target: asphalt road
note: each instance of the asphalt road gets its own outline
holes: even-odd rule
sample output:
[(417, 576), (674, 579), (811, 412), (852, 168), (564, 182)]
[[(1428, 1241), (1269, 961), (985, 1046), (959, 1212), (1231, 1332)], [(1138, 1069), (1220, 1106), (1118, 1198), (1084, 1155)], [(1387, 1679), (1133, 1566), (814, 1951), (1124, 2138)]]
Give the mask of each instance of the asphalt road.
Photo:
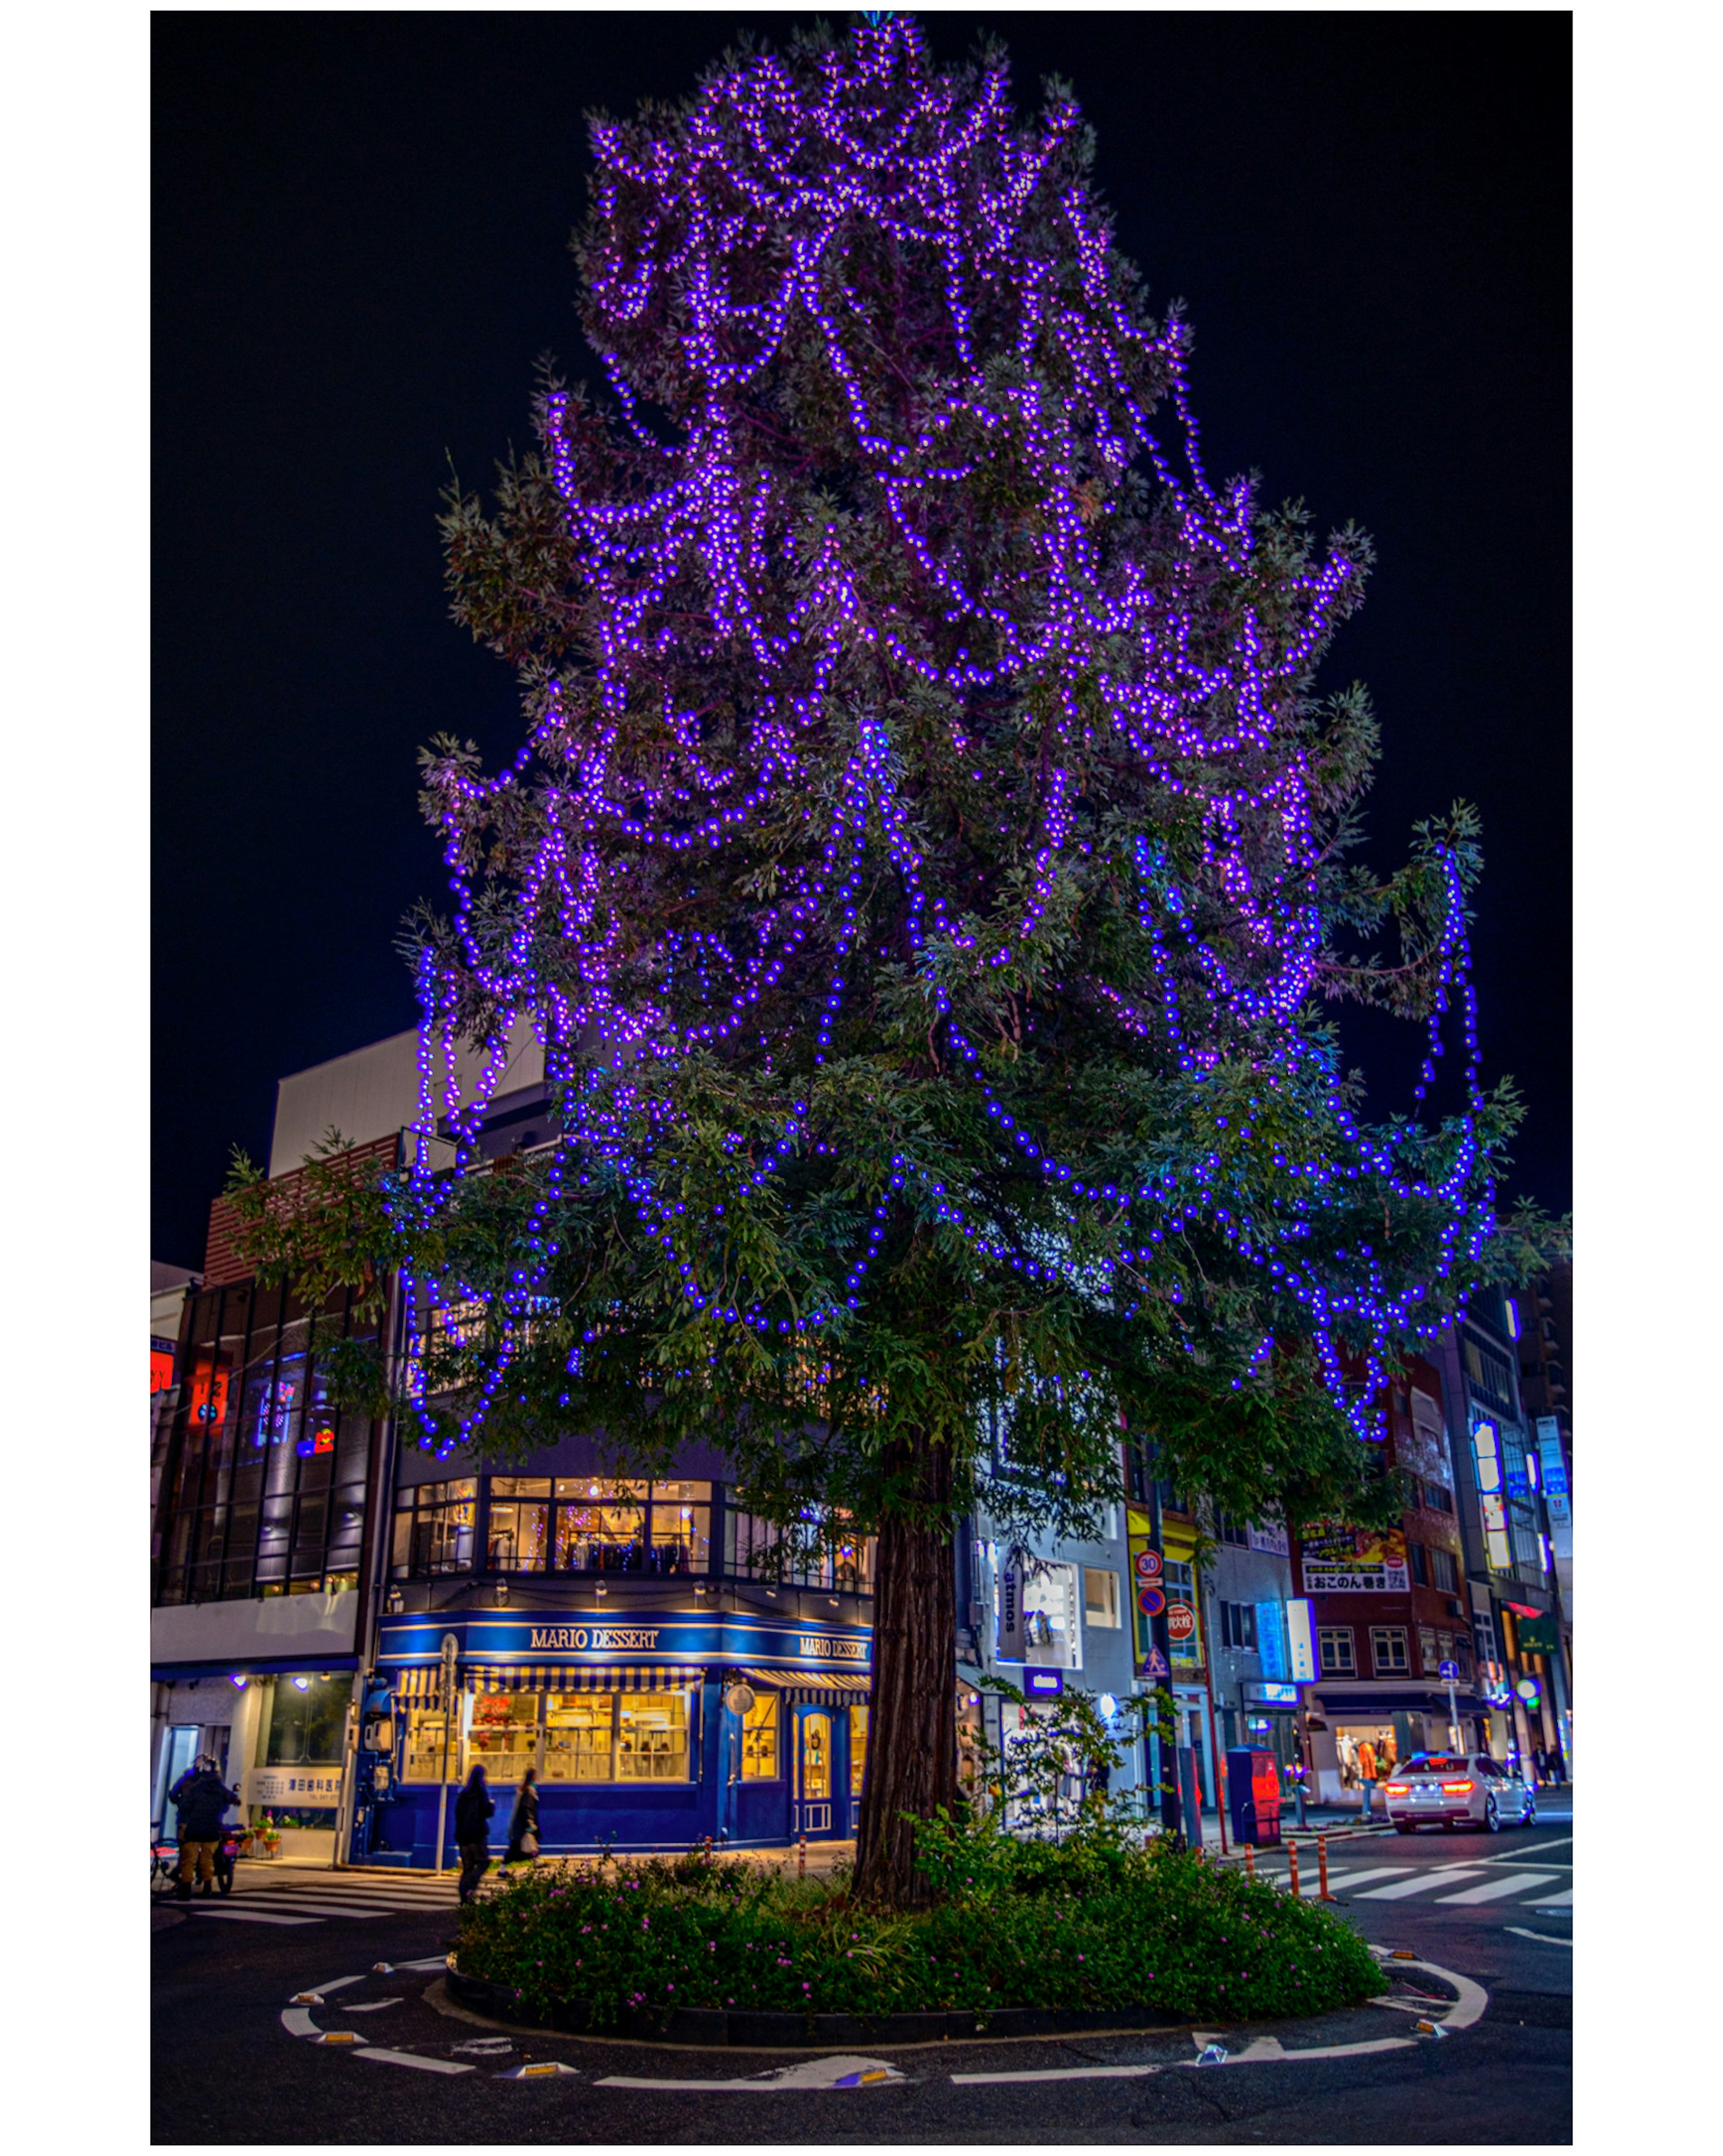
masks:
[[(1232, 2055), (1223, 2067), (1192, 2067), (1197, 2047), (1190, 2033), (884, 2048), (867, 2056), (900, 2076), (845, 2088), (702, 2090), (598, 2086), (606, 2076), (734, 2082), (788, 2066), (814, 2071), (818, 2055), (679, 2050), (503, 2031), (451, 2010), (437, 1969), (400, 1966), (438, 1958), (454, 1932), (453, 1910), (418, 1906), (359, 1919), (333, 1913), (292, 1923), (214, 1920), (201, 1907), (154, 1935), (154, 2138), (157, 2143), (1004, 2143), (1060, 2142), (1561, 2143), (1571, 2138), (1571, 1824), (1547, 1814), (1535, 1827), (1502, 1835), (1382, 1835), (1347, 1844), (1334, 1866), (1342, 1910), (1377, 1947), (1402, 1949), (1485, 1988), (1479, 2018), (1439, 2040), (1415, 2035), (1417, 2014), (1382, 2007), (1308, 2023), (1204, 2029)], [(298, 1881), (254, 1899), (259, 1911), (310, 1908), (318, 1889)], [(1525, 1878), (1546, 1881), (1536, 1904), (1516, 1885), (1463, 1904), (1433, 1898)], [(1300, 2061), (1297, 2051), (1412, 2037), (1396, 2049)], [(1402, 1964), (1403, 1984), (1446, 1997), (1427, 2010), (1441, 2019), (1456, 1989)], [(556, 2060), (575, 2070), (553, 2077), (505, 2080), (511, 2068)], [(1294, 2056), (1238, 2065), (1238, 2054), (1269, 2036)], [(322, 1990), (292, 2034), (282, 2020), (293, 1993)], [(366, 2043), (344, 2049), (309, 2041), (311, 2030), (362, 2032)], [(964, 2083), (955, 2076), (1031, 2071), (1059, 2078)], [(1393, 1868), (1349, 1895), (1339, 1873)], [(1095, 2074), (1096, 2067), (1152, 2068), (1125, 2078)]]

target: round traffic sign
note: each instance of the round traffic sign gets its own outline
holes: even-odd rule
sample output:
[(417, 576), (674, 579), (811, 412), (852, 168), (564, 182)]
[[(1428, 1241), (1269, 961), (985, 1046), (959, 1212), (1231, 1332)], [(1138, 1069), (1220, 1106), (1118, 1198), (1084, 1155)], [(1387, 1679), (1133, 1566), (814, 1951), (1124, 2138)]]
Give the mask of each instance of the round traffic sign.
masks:
[(1193, 1638), (1197, 1630), (1197, 1618), (1195, 1610), (1187, 1603), (1174, 1602), (1169, 1605), (1167, 1614), (1168, 1634), (1171, 1640), (1181, 1641)]
[(1159, 1579), (1162, 1572), (1162, 1558), (1160, 1552), (1151, 1549), (1145, 1549), (1137, 1553), (1135, 1560), (1135, 1568), (1139, 1578), (1145, 1579)]
[(1144, 1584), (1139, 1586), (1136, 1598), (1138, 1609), (1146, 1615), (1152, 1617), (1160, 1615), (1167, 1607), (1165, 1594), (1157, 1584)]

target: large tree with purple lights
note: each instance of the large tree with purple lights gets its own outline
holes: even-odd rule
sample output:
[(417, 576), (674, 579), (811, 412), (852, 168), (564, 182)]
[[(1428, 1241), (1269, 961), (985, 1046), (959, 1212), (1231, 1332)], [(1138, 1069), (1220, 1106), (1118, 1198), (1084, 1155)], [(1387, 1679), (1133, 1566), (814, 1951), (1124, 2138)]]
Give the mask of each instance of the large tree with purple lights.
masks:
[[(1120, 1427), (1150, 1435), (1169, 1474), (1243, 1516), (1386, 1507), (1369, 1403), (1398, 1348), (1454, 1306), (1495, 1235), (1490, 1194), (1515, 1103), (1479, 1092), (1463, 929), (1478, 842), (1467, 812), (1419, 828), (1407, 865), (1378, 879), (1350, 860), (1377, 742), (1364, 693), (1318, 694), (1318, 662), (1361, 595), (1369, 548), (1353, 530), (1316, 547), (1300, 514), (1205, 477), (1186, 387), (1190, 337), (1177, 311), (1154, 313), (1090, 187), (1091, 138), (1062, 88), (1022, 121), (998, 52), (942, 72), (910, 20), (873, 18), (722, 62), (685, 106), (593, 124), (594, 199), (577, 249), (599, 395), (546, 377), (535, 406), (540, 449), (505, 468), (493, 507), (457, 494), (444, 523), (455, 615), (518, 672), (529, 733), (499, 776), (454, 741), (427, 752), (424, 803), (445, 844), (457, 904), (415, 932), (426, 1015), (424, 1124), (450, 1131), (388, 1199), (422, 1317), (411, 1385), (427, 1445), (513, 1457), (569, 1426), (602, 1430), (620, 1466), (646, 1473), (695, 1435), (726, 1448), (751, 1507), (797, 1537), (877, 1532), (874, 1702), (857, 1887), (900, 1901), (917, 1893), (910, 1820), (955, 1804), (952, 1530), (985, 1480), (990, 1511), (1061, 1531), (1117, 1489)], [(559, 1109), (557, 1142), (502, 1175), (466, 1173), (508, 1025), (528, 1013), (544, 1040)], [(1428, 1024), (1409, 1114), (1368, 1126), (1323, 1006), (1348, 996)], [(458, 1037), (492, 1050), (474, 1098), (449, 1090)]]

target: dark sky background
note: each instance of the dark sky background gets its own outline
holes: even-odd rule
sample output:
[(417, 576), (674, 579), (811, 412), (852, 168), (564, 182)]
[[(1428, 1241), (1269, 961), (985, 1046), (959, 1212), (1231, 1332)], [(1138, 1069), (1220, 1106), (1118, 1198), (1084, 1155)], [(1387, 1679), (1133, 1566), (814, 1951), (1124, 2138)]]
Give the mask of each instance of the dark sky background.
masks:
[[(154, 1257), (200, 1265), (208, 1210), (234, 1142), (265, 1158), (277, 1078), (416, 1023), (412, 989), (392, 942), (412, 901), (441, 895), (438, 853), (416, 814), (414, 750), (438, 729), (474, 735), (493, 757), (519, 746), (512, 677), (448, 621), (434, 520), (449, 466), (480, 485), (511, 440), (525, 446), (533, 361), (545, 351), (583, 367), (567, 236), (585, 208), (585, 110), (681, 96), (740, 26), (781, 38), (790, 18), (767, 15), (156, 14), (155, 19)], [(1371, 815), (1372, 858), (1397, 859), (1413, 821), (1464, 795), (1482, 807), (1488, 865), (1474, 935), (1487, 1077), (1513, 1072), (1531, 1104), (1511, 1188), (1557, 1210), (1570, 1204), (1569, 18), (1565, 15), (1067, 15), (930, 16), (935, 49), (956, 59), (989, 23), (1010, 43), (1020, 102), (1060, 73), (1099, 131), (1100, 184), (1156, 299), (1185, 298), (1197, 335), (1193, 387), (1212, 475), (1259, 467), (1270, 498), (1302, 495), (1322, 530), (1353, 517), (1373, 534), (1381, 557), (1364, 613), (1342, 630), (1324, 679), (1371, 685), (1385, 752)], [(1402, 1103), (1419, 1053), (1415, 1034), (1381, 1065), (1380, 1111)]]

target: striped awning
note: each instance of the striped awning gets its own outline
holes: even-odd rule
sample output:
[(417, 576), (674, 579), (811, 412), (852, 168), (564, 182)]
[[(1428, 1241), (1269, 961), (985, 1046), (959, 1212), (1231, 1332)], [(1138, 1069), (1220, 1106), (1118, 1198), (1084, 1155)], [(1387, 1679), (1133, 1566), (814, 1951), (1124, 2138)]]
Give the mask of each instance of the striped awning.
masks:
[(702, 1682), (702, 1668), (667, 1665), (607, 1666), (481, 1664), (468, 1666), (464, 1675), (465, 1690), (479, 1693), (516, 1692), (579, 1693), (643, 1693), (683, 1690)]
[(864, 1703), (871, 1693), (871, 1675), (833, 1671), (763, 1671), (750, 1669), (741, 1673), (750, 1684), (780, 1691), (792, 1700), (806, 1703), (844, 1697), (854, 1704)]
[(437, 1697), (439, 1691), (440, 1663), (433, 1663), (397, 1670), (394, 1673), (394, 1692), (397, 1698), (403, 1701), (428, 1702)]

